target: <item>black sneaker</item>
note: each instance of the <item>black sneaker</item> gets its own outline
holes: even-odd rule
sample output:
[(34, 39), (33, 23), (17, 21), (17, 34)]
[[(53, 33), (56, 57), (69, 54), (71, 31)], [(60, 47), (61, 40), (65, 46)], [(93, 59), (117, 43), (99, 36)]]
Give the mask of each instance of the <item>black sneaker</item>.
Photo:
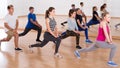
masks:
[(36, 42), (43, 42), (40, 40), (36, 40)]
[(65, 26), (64, 23), (61, 23), (62, 26)]
[(21, 51), (23, 49), (17, 48), (14, 49), (17, 51)]
[(78, 46), (75, 47), (78, 49), (82, 49), (82, 47), (78, 45)]

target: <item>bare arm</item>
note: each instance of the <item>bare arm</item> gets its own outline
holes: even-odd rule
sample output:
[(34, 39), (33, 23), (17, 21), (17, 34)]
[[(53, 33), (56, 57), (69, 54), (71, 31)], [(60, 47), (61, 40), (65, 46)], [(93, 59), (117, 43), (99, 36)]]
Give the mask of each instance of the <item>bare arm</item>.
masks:
[(16, 25), (15, 30), (17, 30), (19, 25), (19, 23), (17, 19), (16, 21)]
[(5, 28), (7, 28), (9, 30), (15, 30), (9, 26), (7, 22), (4, 23)]
[(77, 19), (77, 21), (78, 25), (82, 28), (83, 27), (80, 23), (79, 19)]
[(86, 25), (86, 23), (85, 18), (82, 18), (84, 25)]
[(58, 31), (57, 24), (55, 28), (55, 33), (58, 38), (58, 33), (59, 35)]
[(37, 22), (39, 21), (36, 21), (37, 25), (41, 28), (43, 27)]
[(95, 14), (94, 15), (97, 19), (97, 20), (101, 21), (100, 17)]
[(109, 36), (111, 43), (112, 41), (112, 36), (110, 28), (109, 29)]
[(107, 31), (106, 24), (103, 24), (103, 30), (108, 43), (111, 43), (109, 35)]
[(37, 21), (33, 21), (33, 19), (32, 19), (29, 20), (35, 25), (41, 28), (41, 24), (40, 26), (39, 24)]

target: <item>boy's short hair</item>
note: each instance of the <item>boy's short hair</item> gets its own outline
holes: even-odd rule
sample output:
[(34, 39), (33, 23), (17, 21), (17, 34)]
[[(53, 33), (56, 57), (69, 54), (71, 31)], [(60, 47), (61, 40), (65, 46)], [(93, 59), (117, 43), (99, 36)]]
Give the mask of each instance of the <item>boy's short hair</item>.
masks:
[(34, 9), (34, 7), (29, 7), (29, 10)]
[(83, 5), (83, 2), (80, 2), (80, 5)]
[(8, 5), (7, 9), (11, 9), (10, 8), (15, 6), (11, 5)]
[(73, 7), (76, 5), (74, 4), (70, 5)]

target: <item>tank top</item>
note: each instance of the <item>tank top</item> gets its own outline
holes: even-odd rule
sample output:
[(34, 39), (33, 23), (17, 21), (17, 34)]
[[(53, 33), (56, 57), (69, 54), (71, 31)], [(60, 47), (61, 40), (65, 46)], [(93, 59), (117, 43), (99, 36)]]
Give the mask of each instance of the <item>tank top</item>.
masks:
[[(99, 26), (98, 32), (97, 41), (105, 41), (106, 39), (103, 28), (102, 28)], [(109, 29), (108, 25), (106, 25), (107, 31), (108, 35), (109, 33)]]
[(53, 18), (49, 18), (50, 22), (49, 20), (49, 24), (51, 31), (55, 31), (54, 30), (56, 26), (56, 22), (54, 18), (52, 19)]

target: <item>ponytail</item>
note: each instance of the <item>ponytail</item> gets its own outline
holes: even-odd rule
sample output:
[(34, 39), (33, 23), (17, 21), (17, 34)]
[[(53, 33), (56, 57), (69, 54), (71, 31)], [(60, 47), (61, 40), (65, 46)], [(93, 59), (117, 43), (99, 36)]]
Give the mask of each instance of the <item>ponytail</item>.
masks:
[(49, 18), (50, 12), (52, 12), (52, 10), (56, 9), (53, 7), (49, 7), (49, 9), (47, 11), (46, 9), (45, 18)]
[(48, 18), (49, 16), (49, 11), (47, 10), (46, 9), (45, 18)]

